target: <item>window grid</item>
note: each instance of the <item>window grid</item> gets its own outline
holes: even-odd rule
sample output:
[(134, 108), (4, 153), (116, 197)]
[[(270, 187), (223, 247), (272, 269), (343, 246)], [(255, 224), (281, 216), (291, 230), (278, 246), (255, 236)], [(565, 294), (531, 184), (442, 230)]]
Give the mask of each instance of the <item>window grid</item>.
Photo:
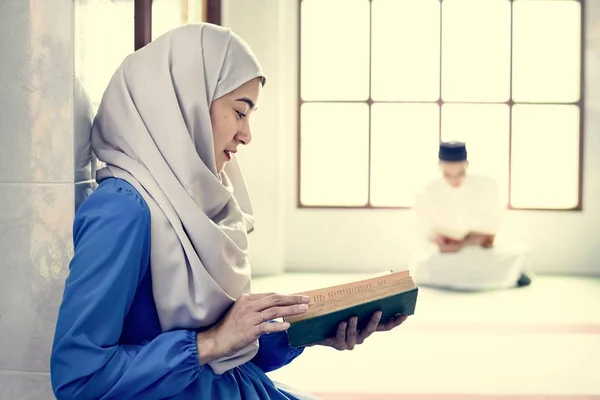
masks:
[[(513, 8), (514, 0), (510, 0), (510, 43), (509, 100), (502, 102), (470, 101), (444, 101), (442, 97), (443, 29), (443, 10), (441, 3), (445, 0), (440, 0), (439, 15), (440, 30), (439, 35), (440, 66), (439, 75), (439, 92), (437, 101), (375, 100), (371, 97), (372, 87), (372, 30), (373, 0), (369, 0), (369, 74), (368, 79), (369, 95), (367, 100), (303, 100), (301, 92), (301, 56), (301, 37), (302, 0), (297, 0), (298, 8), (298, 103), (298, 119), (297, 142), (298, 149), (297, 164), (297, 208), (323, 209), (411, 209), (407, 206), (377, 206), (372, 204), (371, 200), (372, 138), (371, 127), (372, 105), (388, 103), (397, 104), (437, 104), (438, 110), (438, 139), (441, 143), (442, 133), (442, 108), (444, 104), (484, 104), (505, 105), (509, 106), (508, 135), (508, 200), (507, 209), (512, 210), (535, 211), (581, 211), (583, 207), (583, 160), (584, 138), (583, 130), (584, 120), (584, 68), (585, 64), (584, 55), (585, 45), (584, 41), (585, 23), (584, 14), (585, 0), (572, 0), (581, 3), (581, 20), (580, 79), (580, 92), (579, 100), (575, 102), (549, 102), (545, 103), (535, 102), (513, 102), (513, 25), (514, 21)], [(512, 207), (511, 203), (512, 147), (512, 122), (513, 106), (521, 104), (544, 105), (576, 105), (579, 110), (579, 146), (578, 201), (576, 207), (565, 209)], [(301, 202), (301, 121), (300, 110), (304, 103), (334, 103), (338, 104), (349, 103), (367, 104), (369, 109), (368, 148), (368, 192), (367, 203), (361, 206), (349, 205), (306, 205)]]

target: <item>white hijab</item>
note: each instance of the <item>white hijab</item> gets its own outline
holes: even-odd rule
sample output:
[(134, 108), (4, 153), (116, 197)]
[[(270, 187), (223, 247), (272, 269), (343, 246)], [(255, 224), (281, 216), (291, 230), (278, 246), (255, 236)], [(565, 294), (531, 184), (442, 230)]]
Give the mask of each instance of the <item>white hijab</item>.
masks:
[[(126, 58), (112, 78), (104, 94), (92, 128), (91, 141), (94, 154), (108, 166), (98, 171), (96, 179), (100, 181), (111, 176), (125, 179), (138, 190), (148, 205), (151, 213), (151, 269), (154, 297), (162, 330), (206, 328), (217, 322), (239, 296), (251, 290), (247, 235), (253, 228), (253, 212), (245, 183), (235, 158), (226, 165), (224, 172), (217, 174), (209, 109), (214, 100), (234, 90), (254, 78), (263, 76), (260, 65), (245, 42), (228, 29), (209, 24), (190, 24), (171, 31)], [(219, 374), (249, 361), (258, 351), (257, 341), (232, 356), (209, 363), (213, 370)]]

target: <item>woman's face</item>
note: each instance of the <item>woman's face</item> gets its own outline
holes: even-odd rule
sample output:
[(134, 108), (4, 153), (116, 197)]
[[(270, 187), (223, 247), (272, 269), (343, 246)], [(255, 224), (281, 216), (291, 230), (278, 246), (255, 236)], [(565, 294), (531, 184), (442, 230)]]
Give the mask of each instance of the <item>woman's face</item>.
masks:
[(251, 135), (249, 123), (250, 117), (255, 109), (261, 90), (262, 86), (260, 78), (255, 78), (233, 91), (213, 101), (210, 107), (210, 115), (214, 141), (214, 147), (216, 167), (218, 173), (222, 172), (226, 162), (231, 161), (231, 155), (236, 152), (240, 144), (247, 145), (251, 140)]

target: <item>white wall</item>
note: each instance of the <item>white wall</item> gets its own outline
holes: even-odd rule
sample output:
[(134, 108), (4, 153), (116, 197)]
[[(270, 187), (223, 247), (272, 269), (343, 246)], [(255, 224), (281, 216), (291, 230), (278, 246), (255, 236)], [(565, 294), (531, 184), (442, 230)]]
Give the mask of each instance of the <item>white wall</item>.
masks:
[(285, 158), (284, 147), (285, 140), (292, 137), (288, 131), (286, 135), (285, 112), (290, 106), (288, 100), (284, 96), (287, 86), (284, 73), (285, 39), (280, 11), (283, 1), (273, 0), (223, 0), (223, 25), (230, 27), (250, 45), (260, 61), (267, 80), (257, 111), (252, 118), (252, 144), (239, 150), (239, 157), (252, 199), (257, 221), (255, 231), (250, 235), (251, 259), (254, 275), (273, 274), (283, 272), (285, 264), (284, 219), (284, 200), (283, 181), (290, 178), (283, 168)]
[[(321, 271), (378, 271), (388, 268), (399, 269), (405, 266), (415, 245), (413, 212), (409, 210), (326, 210), (300, 209), (296, 208), (297, 143), (297, 0), (224, 0), (224, 23), (246, 39), (264, 66), (268, 82), (255, 122), (253, 144), (243, 151), (242, 160), (257, 213), (258, 227), (252, 238), (252, 260), (256, 274), (275, 273), (284, 270)], [(531, 248), (530, 266), (538, 273), (600, 274), (600, 136), (598, 132), (600, 128), (600, 2), (590, 0), (586, 5), (586, 49), (584, 205), (584, 212), (512, 211), (508, 213), (503, 233), (505, 237), (528, 243)]]

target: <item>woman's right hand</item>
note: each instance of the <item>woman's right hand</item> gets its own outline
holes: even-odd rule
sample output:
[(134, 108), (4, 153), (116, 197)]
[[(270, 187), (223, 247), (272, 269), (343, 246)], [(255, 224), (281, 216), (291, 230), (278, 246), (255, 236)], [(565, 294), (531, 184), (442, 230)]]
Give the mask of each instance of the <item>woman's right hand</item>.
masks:
[(283, 295), (271, 293), (264, 294), (247, 294), (240, 297), (218, 323), (210, 329), (197, 334), (198, 353), (201, 364), (205, 364), (219, 358), (233, 355), (251, 343), (255, 341), (263, 334), (267, 333), (285, 331), (290, 327), (288, 322), (269, 322), (274, 319), (296, 315), (306, 312), (310, 298), (306, 296), (294, 295)]

